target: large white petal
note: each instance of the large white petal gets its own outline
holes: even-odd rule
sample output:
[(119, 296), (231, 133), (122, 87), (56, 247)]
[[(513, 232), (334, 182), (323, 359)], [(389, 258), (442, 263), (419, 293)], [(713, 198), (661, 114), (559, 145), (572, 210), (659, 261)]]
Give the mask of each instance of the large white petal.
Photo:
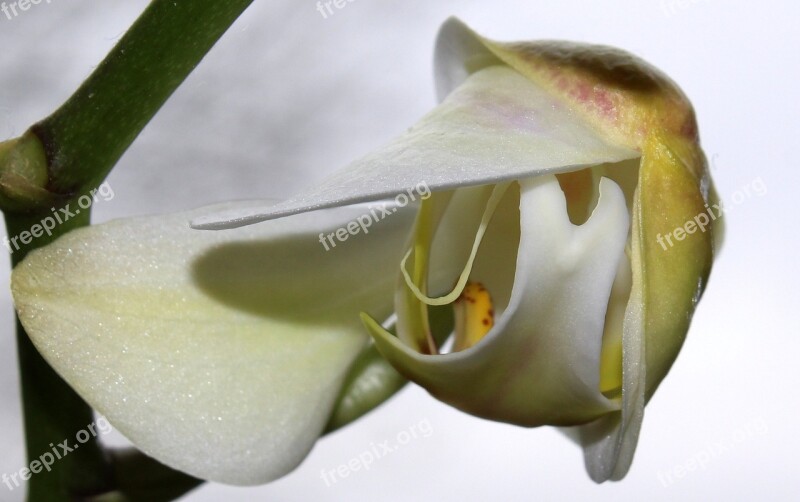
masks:
[[(304, 458), (325, 425), (347, 369), (367, 339), (357, 315), (361, 309), (375, 309), (376, 315), (389, 316), (398, 263), (415, 210), (398, 212), (326, 252), (318, 239), (319, 232), (329, 232), (367, 212), (367, 207), (351, 206), (225, 232), (199, 232), (188, 227), (188, 220), (209, 209), (163, 216), (122, 220), (75, 231), (50, 246), (34, 252), (13, 271), (13, 293), (20, 317), (38, 350), (68, 383), (144, 452), (173, 467), (205, 479), (234, 484), (264, 483), (288, 472)], [(221, 209), (244, 209), (253, 204), (235, 204)]]
[(609, 144), (562, 102), (544, 91), (511, 68), (504, 66), (490, 66), (471, 75), (436, 108), (394, 141), (350, 165), (309, 191), (276, 205), (210, 213), (195, 219), (192, 224), (198, 228), (213, 229), (228, 228), (307, 211), (411, 193), (423, 183), (431, 190), (442, 190), (464, 186), (486, 184), (550, 173), (574, 170), (580, 167), (635, 158), (641, 154), (631, 150)]
[(619, 403), (606, 398), (599, 391), (600, 355), (606, 311), (612, 286), (628, 235), (629, 219), (623, 191), (609, 179), (601, 180), (599, 202), (588, 221), (579, 227), (570, 222), (563, 193), (555, 177), (548, 175), (521, 180), (520, 224), (521, 232), (514, 284), (508, 307), (492, 330), (475, 346), (460, 352), (435, 356), (419, 354), (366, 320), (380, 351), (400, 372), (427, 389), (438, 398), (463, 410), (483, 417), (522, 425), (567, 424), (581, 423), (618, 409)]

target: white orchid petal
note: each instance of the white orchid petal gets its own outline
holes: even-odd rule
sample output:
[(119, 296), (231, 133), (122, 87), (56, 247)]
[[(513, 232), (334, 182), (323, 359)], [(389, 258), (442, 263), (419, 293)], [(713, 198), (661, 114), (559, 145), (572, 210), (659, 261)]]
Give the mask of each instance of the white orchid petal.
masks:
[(604, 397), (599, 390), (600, 349), (608, 299), (628, 235), (629, 217), (623, 192), (613, 181), (604, 178), (600, 184), (600, 199), (589, 220), (579, 227), (569, 221), (564, 195), (555, 177), (547, 175), (521, 180), (520, 228), (521, 233), (514, 285), (509, 305), (492, 330), (475, 347), (456, 353), (433, 356), (416, 353), (367, 319), (366, 323), (379, 349), (397, 369), (439, 398), (465, 411), (487, 418), (526, 425), (581, 423), (618, 409), (619, 404)]
[[(633, 238), (631, 244), (632, 286), (622, 325), (622, 406), (620, 411), (600, 418), (594, 422), (580, 427), (578, 437), (583, 446), (586, 469), (592, 479), (598, 483), (610, 480), (621, 480), (627, 473), (631, 465), (637, 444), (643, 418), (646, 399), (645, 320), (643, 290), (643, 270), (635, 264), (641, 264), (641, 241), (637, 238)], [(637, 236), (640, 230), (638, 211), (633, 210), (632, 235)], [(639, 204), (637, 199), (635, 203), (637, 209)]]
[[(255, 484), (270, 481), (290, 471), (304, 458), (326, 423), (348, 367), (367, 340), (358, 319), (359, 310), (367, 307), (384, 316), (390, 314), (396, 269), (415, 210), (401, 211), (371, 227), (369, 235), (357, 234), (326, 253), (317, 236), (320, 231), (331, 231), (368, 211), (365, 207), (351, 206), (227, 232), (199, 232), (188, 227), (187, 220), (207, 210), (117, 221), (74, 231), (46, 248), (34, 252), (13, 271), (13, 292), (22, 323), (42, 355), (71, 386), (141, 450), (168, 465), (201, 478), (233, 484)], [(226, 209), (243, 209), (253, 204), (235, 204)]]
[(487, 48), (480, 36), (459, 19), (455, 17), (449, 17), (442, 25), (437, 36), (434, 55), (434, 69), (437, 95), (440, 101), (469, 78), (471, 74), (483, 68), (500, 64), (505, 64)]
[(639, 153), (607, 142), (563, 103), (509, 67), (492, 66), (473, 74), (441, 104), (400, 137), (334, 175), (315, 188), (277, 205), (210, 213), (195, 219), (192, 223), (196, 228), (217, 229), (234, 227), (312, 210), (390, 197), (403, 193), (411, 193), (423, 183), (431, 190), (443, 190), (466, 186), (495, 183), (638, 157)]

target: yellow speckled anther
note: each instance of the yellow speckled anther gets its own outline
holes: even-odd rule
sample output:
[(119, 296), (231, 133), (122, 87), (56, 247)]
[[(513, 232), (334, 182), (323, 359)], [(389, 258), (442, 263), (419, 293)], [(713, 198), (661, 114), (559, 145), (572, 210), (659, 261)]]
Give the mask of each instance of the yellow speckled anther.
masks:
[(468, 283), (460, 296), (453, 305), (455, 317), (455, 338), (453, 352), (464, 350), (477, 344), (490, 330), (494, 324), (494, 315), (492, 299), (488, 290), (481, 283)]

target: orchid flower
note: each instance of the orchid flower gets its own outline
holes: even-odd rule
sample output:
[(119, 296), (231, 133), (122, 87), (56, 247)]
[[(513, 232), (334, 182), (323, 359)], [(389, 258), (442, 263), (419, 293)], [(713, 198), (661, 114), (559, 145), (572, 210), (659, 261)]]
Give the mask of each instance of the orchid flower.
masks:
[[(355, 358), (370, 342), (403, 375), (443, 402), (476, 416), (524, 426), (561, 425), (584, 446), (587, 469), (595, 482), (622, 478), (630, 467), (646, 403), (675, 361), (711, 268), (713, 233), (702, 229), (665, 252), (655, 239), (701, 214), (714, 198), (691, 106), (673, 82), (643, 61), (613, 48), (557, 42), (497, 43), (481, 37), (453, 18), (442, 27), (435, 53), (440, 104), (396, 140), (359, 160), (306, 193), (280, 203), (234, 203), (172, 215), (121, 220), (76, 231), (29, 256), (14, 272), (12, 288), (20, 319), (40, 352), (66, 381), (142, 451), (171, 466), (201, 478), (235, 484), (257, 484), (279, 478), (300, 463), (323, 430)], [(422, 183), (432, 191), (419, 204), (392, 207), (387, 217), (353, 232), (333, 250), (319, 244), (371, 211), (370, 203), (412, 191)], [(429, 313), (446, 307), (455, 311), (455, 330), (448, 344), (430, 326)], [(383, 329), (394, 311), (396, 335)]]

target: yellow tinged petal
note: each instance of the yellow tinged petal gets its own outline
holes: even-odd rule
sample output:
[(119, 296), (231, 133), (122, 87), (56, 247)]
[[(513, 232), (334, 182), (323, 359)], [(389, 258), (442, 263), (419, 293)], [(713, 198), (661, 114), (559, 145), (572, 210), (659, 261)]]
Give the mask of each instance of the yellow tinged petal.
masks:
[[(484, 39), (454, 17), (442, 27), (437, 45), (436, 63), (439, 96), (445, 96), (473, 73), (489, 66), (505, 63), (566, 104), (609, 143), (630, 148), (642, 154), (637, 187), (632, 202), (633, 221), (631, 251), (632, 286), (620, 342), (617, 334), (606, 332), (600, 388), (611, 393), (622, 382), (622, 410), (585, 427), (583, 436), (588, 470), (595, 481), (622, 478), (630, 465), (643, 413), (644, 402), (651, 397), (676, 358), (711, 269), (715, 238), (718, 246), (723, 231), (712, 205), (717, 201), (699, 141), (694, 111), (687, 98), (672, 80), (648, 63), (617, 48), (557, 41), (504, 43)], [(561, 177), (566, 192), (579, 202), (580, 180)], [(622, 375), (613, 375), (622, 347)], [(580, 205), (572, 204), (571, 219), (580, 216)], [(613, 323), (620, 324), (619, 308), (610, 313)]]

